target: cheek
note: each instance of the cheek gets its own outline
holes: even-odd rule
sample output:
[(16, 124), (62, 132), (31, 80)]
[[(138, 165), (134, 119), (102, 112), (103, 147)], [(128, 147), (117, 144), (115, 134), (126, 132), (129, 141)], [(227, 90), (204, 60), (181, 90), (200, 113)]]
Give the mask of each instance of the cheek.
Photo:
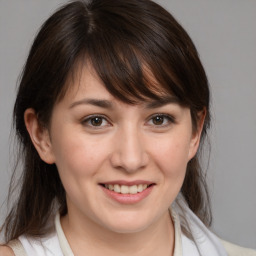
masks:
[(155, 161), (160, 168), (160, 169), (164, 171), (166, 176), (178, 176), (186, 171), (186, 168), (188, 160), (189, 149), (189, 145), (186, 140), (172, 139), (168, 140), (158, 142), (160, 143), (155, 143), (155, 145), (153, 153)]
[[(98, 141), (93, 141), (85, 136), (81, 136), (77, 133), (70, 131), (71, 132), (64, 132), (65, 136), (60, 131), (53, 142), (53, 149), (56, 161), (56, 164), (60, 173), (70, 177), (71, 176), (77, 177), (78, 179), (84, 177), (91, 175), (99, 169), (101, 164), (106, 159), (107, 152), (102, 149), (107, 148)], [(68, 137), (66, 134), (70, 134)]]
[[(73, 134), (73, 136), (64, 136), (59, 133), (59, 135), (55, 136), (55, 140), (53, 144), (54, 153), (55, 153), (56, 164), (61, 180), (66, 192), (68, 198), (72, 201), (79, 205), (81, 198), (81, 194), (88, 193), (94, 189), (94, 186), (97, 182), (96, 178), (97, 176), (96, 174), (101, 170), (106, 158), (106, 149), (104, 152), (104, 147), (100, 143), (90, 140), (84, 136), (77, 136)], [(88, 199), (84, 198), (82, 199), (86, 201)]]
[(163, 205), (168, 207), (174, 201), (178, 194), (181, 188), (184, 181), (187, 166), (188, 150), (189, 146), (186, 140), (177, 139), (172, 139), (168, 140), (160, 141), (154, 144), (155, 145), (154, 150), (151, 155), (155, 164), (158, 166), (156, 168), (161, 176), (159, 176), (159, 182), (161, 189), (161, 194), (162, 192), (161, 199), (157, 203), (159, 208), (163, 206)]

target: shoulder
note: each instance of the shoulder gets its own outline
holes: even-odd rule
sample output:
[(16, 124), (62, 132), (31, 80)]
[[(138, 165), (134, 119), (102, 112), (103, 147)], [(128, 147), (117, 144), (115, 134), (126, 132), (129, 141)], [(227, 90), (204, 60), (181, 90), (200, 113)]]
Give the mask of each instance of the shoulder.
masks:
[(251, 249), (245, 248), (239, 246), (228, 242), (223, 240), (221, 240), (221, 242), (225, 248), (228, 254), (228, 256), (256, 256), (256, 251)]
[(10, 247), (2, 245), (0, 245), (0, 256), (15, 256), (14, 252), (13, 251)]

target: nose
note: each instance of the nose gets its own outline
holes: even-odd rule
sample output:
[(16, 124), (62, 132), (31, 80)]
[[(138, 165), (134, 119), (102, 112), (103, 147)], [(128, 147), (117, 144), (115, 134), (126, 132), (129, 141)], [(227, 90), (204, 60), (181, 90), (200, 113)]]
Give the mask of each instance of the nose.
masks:
[(149, 159), (148, 155), (145, 149), (145, 145), (143, 140), (143, 136), (139, 133), (137, 129), (127, 127), (121, 131), (119, 131), (115, 139), (113, 152), (111, 156), (111, 163), (113, 167), (121, 169), (127, 172), (132, 173), (144, 168), (147, 166)]

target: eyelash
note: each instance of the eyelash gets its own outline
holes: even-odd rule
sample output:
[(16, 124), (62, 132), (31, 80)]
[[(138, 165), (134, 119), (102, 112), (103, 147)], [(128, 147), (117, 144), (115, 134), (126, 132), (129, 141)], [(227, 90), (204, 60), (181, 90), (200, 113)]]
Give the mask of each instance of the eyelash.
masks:
[(175, 123), (175, 118), (172, 116), (168, 114), (158, 113), (159, 114), (155, 114), (151, 116), (147, 122), (148, 123), (149, 121), (153, 122), (153, 119), (157, 117), (163, 118), (164, 121), (165, 119), (167, 123), (165, 124), (158, 124), (160, 125), (154, 124), (150, 124), (158, 128), (163, 128)]
[[(171, 124), (175, 123), (175, 118), (172, 116), (168, 114), (164, 114), (163, 113), (159, 114), (155, 114), (151, 116), (150, 117), (146, 123), (155, 127), (160, 128), (166, 127)], [(85, 118), (82, 122), (83, 125), (86, 126), (96, 129), (100, 129), (107, 126), (110, 126), (111, 124), (105, 116), (97, 114), (93, 115), (91, 115)], [(162, 124), (155, 124), (153, 123), (149, 124), (149, 122), (153, 122), (153, 119), (159, 117), (163, 119), (163, 122), (167, 121), (166, 122), (168, 123)], [(99, 126), (91, 124), (90, 122), (97, 118), (100, 118), (101, 122)], [(107, 122), (107, 124), (103, 125), (101, 124), (105, 122)]]
[(101, 122), (106, 122), (108, 123), (107, 126), (111, 125), (110, 124), (110, 123), (105, 116), (97, 114), (95, 115), (91, 115), (85, 118), (82, 122), (83, 125), (86, 126), (91, 127), (95, 129), (101, 129), (101, 128), (106, 126), (107, 125), (101, 126), (103, 125), (96, 126), (98, 125), (89, 124), (90, 121), (91, 123), (93, 119), (99, 118), (103, 121)]

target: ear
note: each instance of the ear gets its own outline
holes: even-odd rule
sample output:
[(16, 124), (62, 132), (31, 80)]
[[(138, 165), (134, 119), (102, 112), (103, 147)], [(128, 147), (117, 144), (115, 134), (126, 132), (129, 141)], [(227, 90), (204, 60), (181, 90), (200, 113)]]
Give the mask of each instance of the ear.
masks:
[(24, 119), (26, 127), (27, 130), (30, 136), (31, 140), (37, 151), (41, 159), (45, 162), (49, 164), (53, 164), (55, 161), (54, 155), (52, 151), (52, 146), (48, 129), (44, 127), (41, 126), (39, 122), (36, 114), (34, 110), (35, 109), (30, 108), (26, 110), (24, 114)]
[(200, 142), (201, 134), (203, 129), (206, 113), (206, 109), (203, 110), (197, 114), (197, 125), (196, 130), (193, 131), (192, 136), (190, 143), (190, 147), (189, 152), (188, 161), (192, 159), (195, 156), (199, 146)]

